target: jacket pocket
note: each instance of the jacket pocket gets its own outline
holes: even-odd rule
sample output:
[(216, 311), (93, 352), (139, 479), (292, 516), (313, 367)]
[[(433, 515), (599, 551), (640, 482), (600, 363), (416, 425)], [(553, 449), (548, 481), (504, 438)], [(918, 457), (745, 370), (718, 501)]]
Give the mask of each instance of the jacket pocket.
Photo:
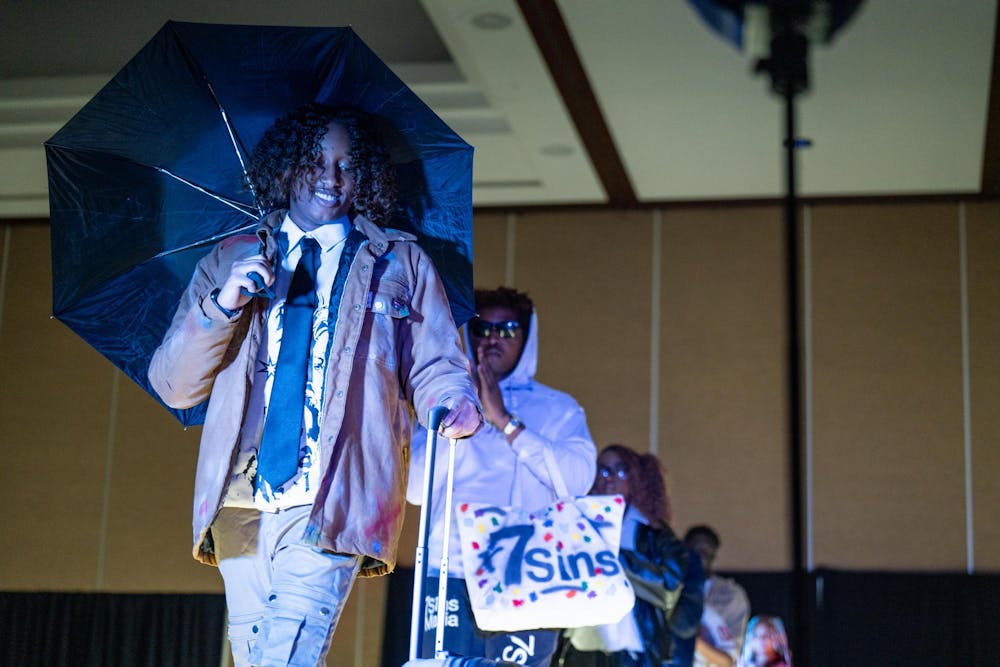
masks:
[(381, 284), (377, 290), (369, 292), (367, 299), (365, 329), (367, 345), (359, 345), (359, 354), (365, 349), (367, 358), (393, 370), (399, 367), (399, 351), (397, 342), (400, 334), (399, 330), (410, 313), (410, 294), (403, 286), (392, 283)]

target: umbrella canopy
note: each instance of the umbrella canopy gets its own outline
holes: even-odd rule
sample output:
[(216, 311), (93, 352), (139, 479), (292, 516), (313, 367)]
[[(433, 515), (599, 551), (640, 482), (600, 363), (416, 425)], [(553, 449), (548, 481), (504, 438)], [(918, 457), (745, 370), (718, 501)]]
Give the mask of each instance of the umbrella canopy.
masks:
[[(150, 357), (162, 339), (197, 261), (225, 236), (252, 230), (264, 211), (254, 199), (245, 176), (246, 157), (276, 118), (307, 102), (353, 106), (374, 115), (395, 167), (402, 211), (391, 226), (413, 232), (434, 261), (446, 289), (456, 321), (461, 324), (472, 315), (472, 150), (348, 28), (312, 28), (222, 25), (168, 22), (103, 89), (45, 144), (49, 178), (54, 315), (155, 397), (146, 376)], [(186, 425), (202, 422), (205, 404), (173, 413)]]

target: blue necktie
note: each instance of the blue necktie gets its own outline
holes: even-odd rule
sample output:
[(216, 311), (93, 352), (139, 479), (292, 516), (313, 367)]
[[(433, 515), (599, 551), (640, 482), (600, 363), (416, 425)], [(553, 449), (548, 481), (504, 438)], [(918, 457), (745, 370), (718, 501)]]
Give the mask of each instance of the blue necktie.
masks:
[(263, 490), (267, 498), (267, 489), (262, 484), (265, 480), (274, 491), (292, 478), (298, 470), (306, 383), (311, 363), (312, 331), (313, 314), (317, 304), (316, 287), (316, 274), (319, 263), (319, 246), (315, 239), (304, 237), (301, 241), (302, 254), (291, 280), (284, 307), (281, 342), (258, 456), (256, 487)]

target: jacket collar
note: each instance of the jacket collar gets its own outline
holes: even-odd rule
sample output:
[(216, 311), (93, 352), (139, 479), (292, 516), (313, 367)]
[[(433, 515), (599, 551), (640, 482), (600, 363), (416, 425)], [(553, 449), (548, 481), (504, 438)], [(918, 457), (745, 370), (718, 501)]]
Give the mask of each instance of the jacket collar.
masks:
[[(363, 215), (357, 213), (352, 220), (353, 227), (361, 233), (369, 242), (366, 246), (368, 252), (377, 258), (387, 254), (393, 241), (415, 241), (417, 237), (412, 234), (402, 231), (378, 226)], [(277, 250), (275, 232), (280, 226), (287, 212), (287, 209), (277, 209), (267, 214), (260, 219), (256, 232), (265, 256), (270, 259), (274, 258)]]

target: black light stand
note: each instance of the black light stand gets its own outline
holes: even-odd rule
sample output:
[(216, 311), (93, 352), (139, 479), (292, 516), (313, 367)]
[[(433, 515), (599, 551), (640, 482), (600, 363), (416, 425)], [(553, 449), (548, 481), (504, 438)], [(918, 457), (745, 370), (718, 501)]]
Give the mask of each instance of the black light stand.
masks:
[(788, 339), (787, 360), (791, 530), (792, 556), (792, 606), (795, 630), (789, 639), (795, 667), (809, 667), (810, 628), (809, 580), (803, 557), (804, 532), (802, 444), (800, 296), (800, 259), (801, 237), (798, 216), (795, 151), (802, 144), (796, 136), (795, 97), (808, 88), (808, 40), (799, 27), (802, 21), (809, 17), (792, 10), (780, 12), (772, 8), (770, 57), (757, 63), (756, 70), (770, 74), (773, 91), (783, 97), (785, 117), (785, 139), (786, 193), (784, 199), (784, 227), (786, 270), (786, 312)]

